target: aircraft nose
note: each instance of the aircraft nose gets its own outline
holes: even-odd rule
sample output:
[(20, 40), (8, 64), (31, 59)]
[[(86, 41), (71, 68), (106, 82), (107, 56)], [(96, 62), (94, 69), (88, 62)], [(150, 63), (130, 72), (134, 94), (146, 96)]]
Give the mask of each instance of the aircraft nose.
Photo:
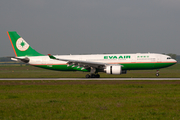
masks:
[(176, 63), (178, 62), (174, 59), (173, 58), (175, 64)]

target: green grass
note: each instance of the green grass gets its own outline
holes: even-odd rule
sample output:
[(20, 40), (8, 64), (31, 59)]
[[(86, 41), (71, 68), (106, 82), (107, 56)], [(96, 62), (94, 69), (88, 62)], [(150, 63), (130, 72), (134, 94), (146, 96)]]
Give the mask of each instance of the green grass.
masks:
[(161, 120), (168, 119), (180, 119), (180, 81), (0, 81), (0, 119), (4, 120), (27, 119), (25, 120), (40, 119), (54, 119), (82, 119), (113, 120), (128, 120), (126, 119), (132, 120), (157, 119)]
[[(68, 72), (56, 71), (48, 70), (31, 66), (27, 66), (21, 65), (23, 66), (13, 65), (15, 66), (10, 65), (12, 66), (0, 66), (0, 78), (48, 78), (46, 77), (51, 78), (84, 78), (86, 74), (90, 74), (87, 72), (79, 72), (81, 71), (75, 72)], [(156, 70), (133, 70), (131, 71), (127, 71), (127, 74), (117, 75), (109, 75), (105, 73), (100, 73), (101, 77), (108, 78), (117, 78), (122, 77), (124, 78), (131, 77), (135, 78), (134, 77), (138, 78), (139, 77), (149, 77), (147, 78), (155, 77)], [(176, 64), (176, 65), (166, 68), (162, 69), (160, 69), (160, 76), (158, 77), (173, 77), (177, 78), (180, 77), (180, 64)]]
[[(54, 119), (91, 119), (122, 120), (133, 120), (156, 119), (162, 120), (167, 119), (180, 119), (180, 81), (114, 81), (110, 80), (108, 81), (0, 81), (0, 120), (8, 120), (25, 119), (29, 120), (36, 119)], [(88, 73), (82, 72), (66, 72), (54, 71), (43, 69), (38, 68), (30, 66), (20, 66), (16, 65), (14, 66), (0, 66), (0, 78), (34, 78), (38, 77), (41, 78), (46, 77), (51, 78), (62, 77), (74, 77), (83, 78)], [(116, 77), (155, 77), (156, 70), (136, 70), (134, 71), (128, 71), (128, 73), (124, 75), (108, 75), (104, 73), (100, 73), (101, 77), (107, 77), (111, 78)], [(173, 65), (174, 66), (160, 70), (160, 77), (180, 77), (180, 64)]]

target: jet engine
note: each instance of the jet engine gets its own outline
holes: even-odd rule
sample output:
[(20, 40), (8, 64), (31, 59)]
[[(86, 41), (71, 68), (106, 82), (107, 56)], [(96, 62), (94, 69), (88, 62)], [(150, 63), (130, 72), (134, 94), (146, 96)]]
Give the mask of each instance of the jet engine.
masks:
[(108, 74), (118, 74), (116, 75), (120, 74), (119, 75), (122, 73), (122, 69), (120, 65), (114, 65), (110, 66), (105, 66), (107, 67), (103, 70)]

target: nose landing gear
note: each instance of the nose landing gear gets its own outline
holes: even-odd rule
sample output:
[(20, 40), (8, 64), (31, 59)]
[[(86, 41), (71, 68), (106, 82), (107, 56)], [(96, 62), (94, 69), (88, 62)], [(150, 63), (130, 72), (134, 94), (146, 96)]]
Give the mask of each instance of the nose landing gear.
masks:
[(156, 75), (158, 78), (159, 74), (159, 70), (156, 71)]

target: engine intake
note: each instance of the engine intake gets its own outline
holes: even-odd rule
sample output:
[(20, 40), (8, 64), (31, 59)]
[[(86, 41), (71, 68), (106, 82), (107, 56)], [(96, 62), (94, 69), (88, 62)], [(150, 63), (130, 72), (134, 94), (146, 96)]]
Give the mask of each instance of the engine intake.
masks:
[(113, 65), (111, 66), (106, 66), (105, 71), (107, 74), (115, 74), (120, 75), (122, 73), (122, 69), (120, 65)]

